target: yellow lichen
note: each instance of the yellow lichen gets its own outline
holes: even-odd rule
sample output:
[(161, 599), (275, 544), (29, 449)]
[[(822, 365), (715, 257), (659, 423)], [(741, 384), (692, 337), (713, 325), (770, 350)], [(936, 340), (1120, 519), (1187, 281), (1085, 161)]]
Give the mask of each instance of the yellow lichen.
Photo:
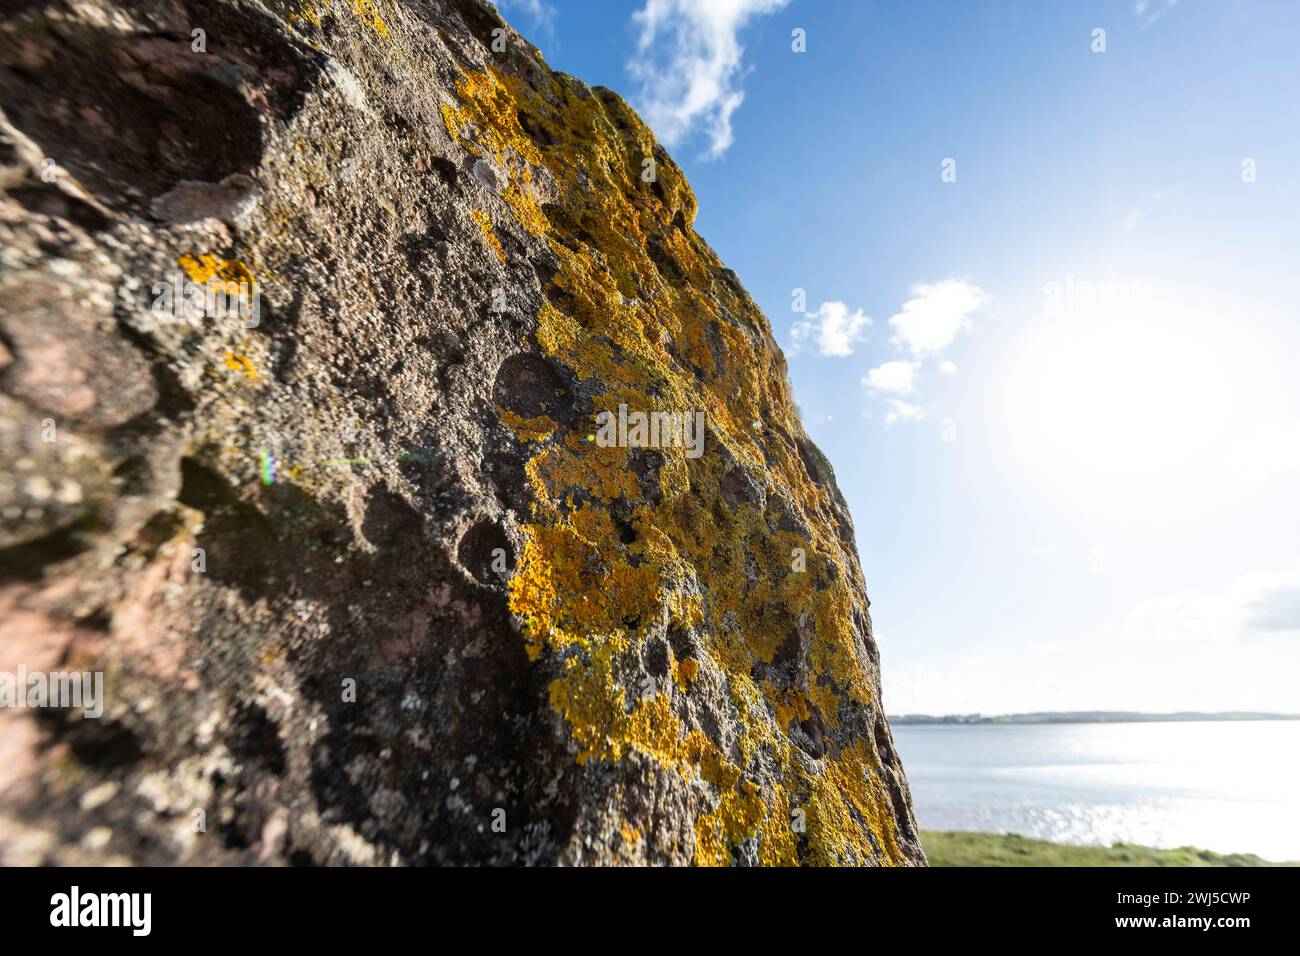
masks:
[(379, 13), (374, 0), (348, 0), (348, 4), (358, 19), (382, 38), (388, 39), (389, 33), (387, 25)]
[(511, 208), (520, 224), (532, 235), (541, 235), (549, 225), (533, 194), (533, 169), (543, 164), (541, 153), (521, 127), (518, 112), (509, 89), (492, 73), (478, 73), (465, 76), (458, 87), (461, 104), (441, 103), (441, 115), (450, 136), (475, 155), (493, 161), (497, 167), (507, 170), (508, 180), (501, 197)]
[[(380, 13), (378, 4), (373, 0), (346, 0), (349, 10), (360, 23), (383, 39), (389, 39), (389, 28)], [(316, 27), (321, 27), (323, 11), (330, 7), (332, 0), (296, 0), (288, 16), (291, 22), (308, 23)]]
[(689, 683), (694, 680), (698, 673), (699, 669), (699, 664), (698, 660), (692, 658), (688, 658), (677, 663), (674, 675), (677, 683), (680, 688), (685, 690)]
[(627, 848), (635, 848), (640, 841), (641, 837), (639, 830), (635, 827), (625, 822), (620, 825), (620, 835)]
[(475, 210), (471, 213), (471, 217), (479, 227), (487, 243), (502, 263), (506, 262), (506, 256), (504, 250), (493, 229), (490, 217), (485, 211)]
[(182, 267), (193, 282), (202, 285), (211, 285), (221, 292), (231, 295), (240, 295), (242, 285), (244, 293), (255, 287), (255, 278), (251, 269), (240, 260), (228, 260), (209, 254), (202, 254), (198, 256), (183, 255), (177, 259), (177, 263)]
[(231, 353), (226, 353), (224, 361), (225, 367), (233, 371), (241, 371), (251, 380), (256, 381), (259, 377), (256, 369), (248, 357), (241, 354)]
[[(704, 801), (695, 821), (693, 859), (698, 864), (728, 864), (747, 840), (764, 864), (903, 862), (870, 734), (813, 760), (800, 751), (791, 735), (810, 720), (836, 729), (844, 709), (872, 705), (870, 672), (852, 625), (860, 576), (838, 533), (838, 519), (827, 489), (810, 475), (791, 436), (802, 434), (777, 349), (758, 307), (718, 279), (722, 265), (691, 229), (697, 203), (680, 171), (656, 149), (650, 130), (612, 94), (589, 92), (559, 74), (522, 80), (491, 71), (466, 75), (457, 86), (458, 102), (442, 104), (443, 123), (455, 141), (508, 175), (501, 197), (525, 231), (544, 238), (559, 263), (536, 321), (535, 343), (589, 389), (597, 409), (703, 410), (708, 423), (706, 454), (688, 458), (683, 449), (661, 448), (656, 476), (638, 478), (628, 448), (606, 448), (588, 439), (595, 425), (567, 430), (562, 441), (554, 440), (555, 422), (498, 413), (517, 438), (534, 446), (525, 470), (535, 499), (509, 595), (530, 658), (554, 669), (548, 695), (574, 742), (578, 763), (619, 762), (634, 752), (673, 772)], [(693, 635), (700, 654), (672, 661), (672, 682), (650, 690), (621, 683), (647, 636), (664, 625)], [(683, 702), (707, 676), (729, 700), (737, 737), (726, 747), (689, 721)], [(760, 482), (768, 506), (797, 517), (798, 532), (778, 527), (759, 501), (722, 502), (730, 471)], [(755, 682), (752, 669), (770, 663), (789, 641), (808, 645), (794, 684)], [(562, 200), (543, 215), (535, 188), (543, 169)], [(655, 184), (642, 182), (643, 159), (658, 155)], [(491, 218), (478, 210), (472, 215), (492, 244)], [(793, 570), (789, 556), (796, 547), (806, 553), (806, 570)], [(796, 812), (808, 821), (805, 833), (791, 823)], [(536, 142), (524, 129), (546, 132)]]
[(544, 415), (537, 416), (530, 418), (524, 418), (506, 409), (498, 407), (497, 413), (502, 422), (511, 430), (520, 441), (527, 442), (537, 442), (544, 441), (550, 438), (557, 428), (557, 422)]
[(812, 713), (806, 697), (797, 690), (789, 689), (778, 690), (771, 685), (765, 683), (764, 690), (769, 700), (773, 701), (779, 726), (787, 729), (792, 722), (800, 722), (808, 720)]
[(291, 22), (306, 22), (318, 27), (321, 25), (321, 17), (317, 8), (317, 4), (312, 2), (304, 2), (297, 5), (296, 10), (288, 15)]

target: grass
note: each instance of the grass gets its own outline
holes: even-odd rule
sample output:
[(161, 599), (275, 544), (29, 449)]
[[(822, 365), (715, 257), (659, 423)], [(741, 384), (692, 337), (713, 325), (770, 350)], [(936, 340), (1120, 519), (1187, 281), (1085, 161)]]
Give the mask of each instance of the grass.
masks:
[(1295, 866), (1299, 863), (1273, 863), (1252, 854), (1220, 854), (1192, 847), (1161, 849), (1131, 844), (1117, 843), (1111, 846), (1074, 846), (1027, 838), (1020, 835), (954, 831), (922, 831), (921, 838), (931, 865), (945, 867), (1021, 866), (1046, 867), (1077, 866), (1092, 867), (1240, 867)]

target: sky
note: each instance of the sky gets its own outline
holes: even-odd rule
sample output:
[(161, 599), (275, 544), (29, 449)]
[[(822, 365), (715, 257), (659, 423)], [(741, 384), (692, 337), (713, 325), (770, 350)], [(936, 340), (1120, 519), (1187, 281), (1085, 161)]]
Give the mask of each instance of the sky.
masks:
[(854, 519), (882, 661), (885, 708), (892, 714), (1092, 709), (1300, 711), (1300, 56), (1300, 4), (1285, 0), (1122, 0), (1072, 4), (931, 0), (500, 0), (502, 11), (556, 68), (617, 91), (637, 108), (688, 175), (701, 204), (696, 229), (745, 283), (785, 351), (805, 426), (832, 463)]

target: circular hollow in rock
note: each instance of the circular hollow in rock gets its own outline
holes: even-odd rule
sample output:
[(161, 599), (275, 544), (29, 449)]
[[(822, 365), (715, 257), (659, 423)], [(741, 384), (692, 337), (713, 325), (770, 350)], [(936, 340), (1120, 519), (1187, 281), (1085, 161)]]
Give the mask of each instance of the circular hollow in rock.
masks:
[(571, 390), (552, 363), (540, 356), (528, 353), (516, 353), (505, 360), (498, 371), (494, 382), (493, 397), (497, 405), (525, 419), (545, 415), (561, 423), (567, 423), (573, 415), (573, 399)]
[(457, 550), (457, 556), (460, 563), (475, 579), (484, 584), (494, 584), (503, 582), (514, 568), (514, 558), (513, 547), (501, 526), (494, 521), (483, 519), (472, 525), (461, 538)]

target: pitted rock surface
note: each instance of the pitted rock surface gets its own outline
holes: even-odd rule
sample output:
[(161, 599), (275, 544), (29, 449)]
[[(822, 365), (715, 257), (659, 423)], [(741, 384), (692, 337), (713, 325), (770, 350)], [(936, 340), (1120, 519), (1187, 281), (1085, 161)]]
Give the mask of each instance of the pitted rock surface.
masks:
[[(851, 520), (830, 468), (799, 423), (781, 354), (763, 314), (693, 228), (697, 202), (679, 167), (617, 94), (550, 70), (535, 49), (477, 0), (157, 0), (29, 0), (0, 14), (0, 594), (0, 671), (103, 671), (107, 688), (102, 718), (60, 709), (0, 711), (0, 860), (6, 863), (631, 864), (923, 864), (907, 786), (881, 703), (877, 657)], [(703, 448), (610, 446), (596, 438), (598, 415), (624, 406), (632, 413), (704, 414)]]

